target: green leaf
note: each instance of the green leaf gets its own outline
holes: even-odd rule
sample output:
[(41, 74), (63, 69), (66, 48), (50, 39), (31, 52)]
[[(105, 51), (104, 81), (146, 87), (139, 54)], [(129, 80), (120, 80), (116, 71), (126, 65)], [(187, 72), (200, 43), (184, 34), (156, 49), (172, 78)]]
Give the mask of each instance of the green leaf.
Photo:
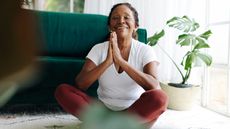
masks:
[(194, 61), (196, 56), (195, 53), (191, 52), (192, 53), (188, 54), (186, 59), (184, 69), (187, 70), (192, 68), (192, 64)]
[(181, 65), (184, 66), (185, 60), (187, 56), (188, 55), (192, 52), (188, 51), (184, 56), (181, 62)]
[(198, 57), (208, 66), (210, 66), (212, 63), (212, 57), (209, 55), (204, 53), (199, 52), (195, 54), (198, 56), (196, 57)]
[(171, 22), (172, 24), (173, 22), (179, 20), (177, 19), (182, 19), (179, 17), (174, 17), (172, 18), (165, 23), (168, 24), (170, 27)]
[(147, 41), (148, 41), (148, 45), (153, 46), (154, 46), (158, 43), (159, 39), (163, 37), (165, 33), (164, 30), (160, 30), (162, 31), (158, 33), (156, 32), (153, 36), (149, 37)]
[(181, 17), (183, 18), (178, 17), (174, 17), (171, 19), (167, 21), (167, 25), (170, 27), (177, 28), (175, 29), (182, 30), (184, 32), (192, 32), (198, 29), (199, 28), (199, 24), (193, 20), (190, 19), (186, 16)]
[(198, 42), (195, 46), (194, 49), (208, 48), (211, 47), (206, 43), (205, 42), (205, 41), (199, 38), (195, 38), (199, 41)]
[(211, 35), (212, 34), (211, 30), (209, 30), (205, 32), (200, 35), (199, 36), (207, 40)]
[(193, 40), (195, 39), (195, 35), (189, 34), (181, 34), (183, 35), (179, 35), (177, 40), (176, 43), (181, 45), (182, 46), (188, 46), (193, 42), (195, 42)]

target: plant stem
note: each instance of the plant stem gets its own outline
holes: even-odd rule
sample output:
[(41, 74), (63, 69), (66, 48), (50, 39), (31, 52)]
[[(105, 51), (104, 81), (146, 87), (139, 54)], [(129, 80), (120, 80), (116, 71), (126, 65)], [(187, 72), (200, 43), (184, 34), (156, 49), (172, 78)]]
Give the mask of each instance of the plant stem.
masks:
[(185, 79), (183, 80), (182, 84), (185, 84), (187, 81), (189, 77), (191, 72), (191, 68), (189, 68), (186, 73), (185, 75)]
[(185, 83), (185, 79), (186, 79), (182, 72), (179, 68), (176, 63), (166, 51), (158, 44), (157, 44), (159, 47), (168, 57), (173, 63), (179, 72), (181, 76), (183, 81), (182, 82), (183, 85)]

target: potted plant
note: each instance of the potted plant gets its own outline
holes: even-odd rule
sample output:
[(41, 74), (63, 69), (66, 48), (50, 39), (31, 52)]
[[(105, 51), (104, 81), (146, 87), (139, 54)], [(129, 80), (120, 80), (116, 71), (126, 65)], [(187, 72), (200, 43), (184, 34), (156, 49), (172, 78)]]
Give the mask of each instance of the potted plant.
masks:
[[(211, 56), (201, 51), (201, 50), (205, 48), (209, 48), (207, 41), (211, 34), (212, 34), (210, 30), (206, 31), (205, 32), (198, 35), (194, 34), (199, 27), (200, 27), (198, 23), (194, 20), (186, 16), (182, 16), (184, 17), (174, 17), (171, 19), (167, 21), (166, 25), (173, 28), (177, 29), (183, 33), (178, 36), (178, 37), (175, 43), (181, 46), (181, 48), (187, 47), (187, 52), (183, 57), (180, 64), (184, 67), (181, 70), (175, 60), (167, 53), (168, 52), (158, 45), (161, 50), (166, 54), (175, 66), (175, 67), (178, 71), (178, 72), (181, 76), (181, 82), (175, 83), (161, 83), (161, 86), (164, 91), (168, 94), (169, 98), (169, 108), (179, 110), (185, 110), (190, 109), (193, 105), (195, 97), (197, 93), (197, 86), (196, 86), (192, 84), (188, 84), (188, 79), (190, 78), (191, 72), (194, 67), (198, 66), (198, 62), (203, 62), (206, 66), (210, 66), (212, 62), (212, 60)], [(154, 46), (158, 43), (159, 39), (163, 37), (165, 33), (164, 29), (160, 33), (156, 33), (152, 36), (148, 38), (148, 45), (153, 46)]]

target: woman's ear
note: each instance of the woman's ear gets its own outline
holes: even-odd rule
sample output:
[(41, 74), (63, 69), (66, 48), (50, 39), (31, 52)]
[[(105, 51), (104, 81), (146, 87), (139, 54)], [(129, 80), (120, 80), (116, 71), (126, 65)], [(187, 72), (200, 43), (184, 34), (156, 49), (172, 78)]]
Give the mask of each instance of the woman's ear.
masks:
[(112, 32), (113, 31), (111, 27), (110, 26), (109, 24), (108, 27), (109, 32)]
[(109, 33), (110, 32), (112, 32), (111, 28), (108, 26)]
[(139, 26), (136, 24), (135, 23), (135, 27), (134, 31), (137, 31)]

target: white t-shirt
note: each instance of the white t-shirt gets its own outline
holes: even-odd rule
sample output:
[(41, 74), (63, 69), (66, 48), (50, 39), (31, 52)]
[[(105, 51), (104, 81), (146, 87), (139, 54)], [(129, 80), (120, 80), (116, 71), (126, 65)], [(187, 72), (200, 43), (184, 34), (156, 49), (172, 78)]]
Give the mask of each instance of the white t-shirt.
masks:
[[(114, 64), (111, 65), (111, 66), (107, 68), (103, 74), (98, 78), (99, 86), (97, 90), (98, 96), (98, 97), (106, 106), (112, 110), (117, 111), (123, 110), (127, 108), (133, 104), (141, 95), (145, 90), (139, 85), (124, 71), (122, 73), (118, 73), (116, 69)], [(131, 66), (138, 70), (143, 71), (144, 66), (148, 63), (152, 61), (157, 61), (153, 50), (151, 46), (141, 43), (136, 40), (132, 39), (131, 47), (128, 62)], [(106, 59), (108, 50), (108, 46), (109, 42), (107, 40), (106, 42), (95, 45), (88, 54), (87, 58), (91, 60), (97, 65), (101, 63)]]

